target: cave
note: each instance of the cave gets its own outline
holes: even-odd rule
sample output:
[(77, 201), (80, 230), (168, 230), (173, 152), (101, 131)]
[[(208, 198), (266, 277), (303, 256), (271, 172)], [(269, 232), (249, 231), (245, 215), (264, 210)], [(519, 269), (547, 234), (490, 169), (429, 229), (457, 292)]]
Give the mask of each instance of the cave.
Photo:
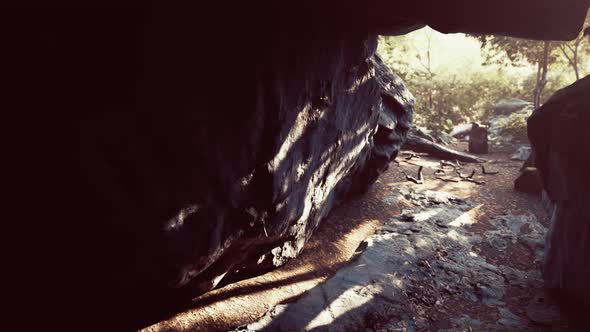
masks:
[[(427, 25), (443, 33), (493, 34), (544, 40), (570, 40), (580, 32), (590, 0), (506, 0), (475, 3), (467, 0), (402, 2), (372, 0), (364, 3), (310, 2), (168, 5), (146, 3), (24, 4), (5, 9), (2, 23), (9, 57), (7, 101), (21, 128), (13, 146), (24, 166), (15, 168), (15, 193), (27, 214), (27, 227), (33, 230), (31, 252), (38, 261), (32, 283), (51, 280), (50, 293), (57, 298), (72, 293), (70, 305), (85, 325), (76, 329), (137, 330), (182, 310), (187, 301), (216, 288), (277, 269), (298, 256), (332, 208), (364, 194), (397, 157), (411, 128), (415, 100), (405, 83), (384, 64), (376, 50), (379, 35), (401, 35)], [(535, 19), (522, 19), (523, 10)]]

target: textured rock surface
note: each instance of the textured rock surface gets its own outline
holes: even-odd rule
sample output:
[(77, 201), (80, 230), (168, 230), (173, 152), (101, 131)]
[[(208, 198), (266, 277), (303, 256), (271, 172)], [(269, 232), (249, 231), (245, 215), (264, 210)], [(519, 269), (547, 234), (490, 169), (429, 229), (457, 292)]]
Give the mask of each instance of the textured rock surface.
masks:
[(428, 128), (416, 126), (412, 126), (409, 132), (411, 135), (426, 139), (432, 142), (440, 144), (446, 145), (457, 142), (452, 136), (444, 132), (436, 133), (428, 129)]
[(538, 194), (540, 195), (543, 189), (542, 187), (541, 180), (538, 173), (537, 169), (533, 167), (526, 167), (522, 169), (520, 176), (515, 180), (514, 185), (515, 189), (521, 192), (534, 194)]
[(531, 109), (533, 106), (533, 104), (524, 100), (516, 98), (511, 98), (507, 99), (503, 99), (498, 101), (495, 106), (493, 111), (494, 115), (499, 116), (509, 116), (514, 113), (518, 112), (524, 109)]
[(498, 331), (528, 331), (525, 322), (510, 311), (504, 300), (506, 288), (512, 285), (525, 288), (538, 287), (542, 282), (540, 273), (536, 270), (524, 271), (503, 265), (490, 264), (474, 247), (484, 244), (503, 250), (511, 243), (522, 243), (531, 247), (537, 258), (541, 260), (546, 230), (533, 215), (502, 215), (491, 220), (492, 228), (480, 237), (468, 228), (476, 222), (470, 212), (474, 205), (443, 192), (400, 188), (397, 193), (385, 199), (389, 204), (408, 203), (415, 206), (385, 225), (358, 250), (362, 252), (357, 259), (295, 302), (279, 305), (271, 310), (260, 320), (237, 331), (328, 331), (397, 330), (416, 331), (428, 329), (431, 323), (425, 313), (429, 308), (453, 305), (458, 297), (474, 306), (488, 306), (498, 311), (498, 318), (495, 324), (486, 324), (473, 320), (469, 316), (447, 317), (454, 327), (443, 331), (463, 331), (470, 326), (475, 330)]
[[(402, 83), (373, 53), (376, 48), (376, 37), (348, 34), (340, 37), (303, 41), (296, 54), (277, 46), (274, 64), (262, 66), (248, 87), (253, 92), (227, 120), (207, 119), (192, 120), (191, 112), (176, 113), (171, 124), (186, 124), (165, 138), (148, 136), (147, 140), (135, 141), (132, 134), (129, 149), (139, 158), (160, 161), (147, 146), (160, 146), (171, 151), (167, 162), (176, 167), (175, 172), (164, 166), (147, 169), (131, 167), (123, 178), (132, 178), (143, 175), (162, 179), (159, 187), (180, 189), (170, 196), (170, 192), (138, 188), (140, 196), (112, 203), (144, 217), (143, 238), (132, 245), (143, 254), (130, 275), (153, 277), (138, 287), (131, 283), (122, 287), (137, 287), (138, 294), (144, 289), (162, 289), (163, 296), (194, 295), (211, 290), (221, 282), (230, 282), (276, 268), (298, 255), (322, 218), (348, 193), (361, 193), (369, 186), (397, 154), (411, 122), (413, 99)], [(125, 169), (125, 161), (111, 166), (115, 169)], [(103, 193), (108, 198), (110, 187), (102, 187)], [(100, 177), (102, 173), (96, 172), (90, 178)], [(151, 197), (142, 195), (149, 192), (156, 193)]]
[(512, 160), (527, 161), (530, 157), (532, 153), (531, 147), (529, 146), (520, 146), (511, 157)]
[[(258, 273), (280, 266), (297, 255), (322, 218), (326, 216), (333, 204), (339, 201), (349, 191), (363, 192), (398, 153), (411, 119), (413, 99), (400, 81), (369, 51), (375, 47), (374, 38), (364, 54), (355, 54), (367, 40), (358, 39), (356, 44), (343, 39), (341, 44), (322, 43), (308, 49), (321, 55), (309, 54), (301, 58), (314, 60), (309, 64), (304, 61), (293, 67), (276, 64), (268, 74), (272, 79), (258, 81), (260, 98), (266, 97), (257, 104), (257, 112), (245, 121), (253, 123), (244, 134), (243, 142), (250, 138), (252, 143), (239, 147), (246, 163), (228, 164), (225, 172), (217, 173), (220, 179), (215, 179), (215, 173), (206, 172), (210, 179), (223, 184), (209, 187), (202, 199), (196, 199), (176, 217), (172, 218), (162, 234), (162, 250), (170, 250), (168, 256), (162, 260), (179, 274), (170, 281), (174, 287), (184, 286), (193, 279), (192, 286), (203, 292), (211, 289), (225, 276), (231, 279), (239, 274)], [(352, 62), (347, 63), (345, 58), (335, 61), (333, 54), (349, 55)], [(219, 190), (226, 191), (218, 194), (224, 203), (211, 200), (212, 194)], [(218, 221), (210, 224), (209, 232), (203, 232), (202, 225), (209, 223), (211, 219)], [(222, 154), (216, 165), (232, 159)], [(231, 150), (231, 146), (221, 146), (220, 151)], [(252, 137), (250, 129), (257, 133), (259, 137)]]
[(529, 118), (529, 137), (533, 146), (535, 165), (539, 172), (546, 194), (544, 198), (551, 218), (551, 226), (547, 241), (547, 252), (544, 264), (544, 276), (547, 288), (565, 304), (569, 307), (570, 312), (582, 322), (586, 322), (585, 314), (590, 313), (590, 288), (587, 283), (590, 278), (590, 213), (588, 207), (590, 200), (590, 175), (588, 168), (590, 149), (590, 133), (586, 127), (590, 120), (590, 76), (558, 92)]

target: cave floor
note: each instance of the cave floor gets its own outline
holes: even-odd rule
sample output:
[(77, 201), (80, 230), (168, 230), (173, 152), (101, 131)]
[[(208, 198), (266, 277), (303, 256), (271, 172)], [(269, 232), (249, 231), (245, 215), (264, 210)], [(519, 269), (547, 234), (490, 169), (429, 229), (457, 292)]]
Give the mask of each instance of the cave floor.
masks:
[[(225, 286), (194, 299), (190, 309), (146, 328), (145, 331), (225, 331), (253, 323), (249, 328), (256, 329), (256, 321), (272, 320), (278, 304), (289, 303), (294, 309), (300, 301), (303, 307), (317, 288), (327, 291), (329, 284), (337, 284), (338, 275), (344, 273), (352, 279), (352, 268), (366, 257), (371, 262), (370, 251), (379, 249), (379, 243), (403, 243), (395, 240), (395, 236), (411, 237), (415, 246), (436, 236), (436, 227), (419, 226), (419, 230), (406, 228), (399, 215), (429, 212), (421, 209), (438, 208), (438, 204), (422, 204), (423, 192), (446, 192), (469, 204), (460, 207), (471, 222), (460, 225), (463, 238), (479, 240), (463, 242), (465, 256), (449, 257), (448, 262), (462, 261), (460, 267), (465, 270), (484, 267), (488, 270), (476, 274), (487, 279), (480, 282), (472, 275), (468, 282), (450, 272), (436, 269), (437, 264), (447, 266), (444, 258), (420, 255), (404, 261), (404, 268), (397, 271), (377, 271), (379, 276), (405, 274), (401, 277), (410, 288), (402, 289), (398, 300), (405, 304), (404, 315), (392, 312), (397, 318), (387, 322), (382, 318), (368, 319), (364, 313), (364, 327), (372, 331), (432, 331), (511, 330), (556, 331), (562, 328), (536, 326), (527, 316), (527, 307), (540, 292), (539, 252), (534, 245), (542, 242), (543, 232), (548, 223), (539, 197), (518, 192), (513, 189), (513, 183), (523, 162), (510, 160), (510, 153), (494, 152), (484, 156), (488, 161), (486, 171), (499, 171), (494, 175), (483, 175), (479, 164), (465, 164), (462, 173), (469, 174), (475, 169), (475, 178), (486, 182), (481, 185), (470, 182), (445, 182), (435, 178), (433, 174), (440, 160), (422, 156), (408, 160), (401, 154), (368, 193), (336, 207), (314, 234), (299, 257), (273, 272)], [(423, 166), (424, 184), (416, 184), (407, 180), (405, 174), (417, 177), (418, 166)], [(326, 323), (324, 330), (339, 330), (345, 327)], [(370, 247), (360, 254), (357, 249), (367, 239)], [(379, 291), (366, 291), (362, 296), (376, 297)], [(454, 147), (462, 152), (466, 148), (464, 142)], [(464, 291), (448, 291), (451, 284)], [(516, 222), (518, 237), (509, 234), (514, 228)], [(391, 268), (396, 265), (381, 264), (382, 268)], [(449, 238), (448, 226), (442, 234)], [(329, 302), (325, 308), (332, 313), (331, 306)], [(436, 279), (444, 275), (448, 278), (443, 281)], [(478, 261), (469, 261), (470, 256), (476, 257)], [(374, 289), (385, 289), (377, 284)], [(425, 287), (431, 281), (434, 287)], [(445, 240), (437, 244), (445, 245)], [(431, 255), (435, 252), (430, 246)]]

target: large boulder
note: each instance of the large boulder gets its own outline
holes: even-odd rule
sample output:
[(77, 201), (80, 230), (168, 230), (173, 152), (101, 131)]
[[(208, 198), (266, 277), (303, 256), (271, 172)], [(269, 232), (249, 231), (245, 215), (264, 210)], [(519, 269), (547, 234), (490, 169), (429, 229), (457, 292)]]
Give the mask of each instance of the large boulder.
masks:
[[(396, 156), (408, 130), (412, 116), (413, 98), (399, 78), (391, 73), (374, 53), (376, 42), (375, 38), (348, 35), (341, 38), (313, 43), (295, 55), (284, 54), (255, 81), (258, 99), (253, 110), (244, 109), (245, 115), (239, 121), (222, 124), (231, 140), (219, 139), (211, 127), (194, 127), (191, 134), (208, 140), (208, 145), (200, 147), (191, 157), (203, 161), (204, 166), (196, 165), (181, 179), (190, 179), (200, 184), (198, 190), (175, 202), (170, 215), (153, 236), (157, 240), (142, 252), (154, 252), (152, 259), (144, 269), (157, 272), (164, 284), (176, 288), (189, 286), (198, 292), (211, 291), (223, 278), (234, 279), (262, 273), (282, 265), (299, 254), (322, 218), (350, 191), (363, 192)], [(310, 59), (296, 64), (297, 58)], [(174, 146), (186, 144), (179, 141)]]
[(590, 277), (590, 211), (587, 206), (590, 201), (590, 173), (588, 169), (590, 150), (590, 132), (586, 129), (590, 122), (590, 76), (589, 76), (558, 92), (529, 118), (529, 137), (533, 146), (534, 162), (538, 170), (544, 189), (544, 201), (551, 217), (551, 227), (547, 238), (546, 255), (543, 269), (546, 287), (565, 307), (567, 312), (583, 326), (587, 320), (586, 316), (590, 311), (590, 288), (588, 284)]
[(516, 150), (520, 146), (528, 144), (527, 129), (527, 120), (534, 111), (533, 104), (519, 99), (512, 98), (498, 101), (494, 109), (493, 114), (489, 122), (489, 138), (491, 143), (500, 147), (504, 147)]
[(542, 191), (542, 186), (537, 169), (533, 167), (526, 167), (522, 169), (520, 174), (514, 183), (515, 190), (525, 193), (534, 194), (540, 195)]
[[(401, 80), (384, 65), (376, 54), (376, 37), (360, 34), (343, 34), (299, 40), (297, 52), (292, 52), (290, 43), (277, 43), (268, 51), (273, 53), (273, 62), (259, 66), (255, 77), (231, 77), (232, 88), (220, 86), (224, 94), (235, 89), (244, 89), (252, 94), (233, 101), (213, 93), (219, 111), (227, 114), (221, 118), (195, 115), (190, 109), (144, 116), (121, 113), (89, 115), (82, 129), (83, 160), (90, 179), (100, 179), (92, 188), (108, 201), (109, 210), (115, 212), (109, 221), (129, 234), (124, 243), (112, 242), (119, 253), (118, 262), (127, 268), (117, 286), (132, 305), (157, 309), (161, 302), (199, 295), (219, 285), (264, 273), (281, 266), (302, 252), (306, 242), (332, 207), (349, 194), (363, 193), (396, 156), (410, 126), (414, 99)], [(99, 168), (101, 158), (109, 158), (109, 164)], [(95, 154), (107, 148), (108, 154)]]
[(425, 139), (434, 143), (442, 144), (444, 145), (448, 145), (457, 141), (450, 135), (445, 132), (436, 132), (427, 128), (413, 125), (408, 134)]
[(493, 113), (494, 116), (508, 116), (512, 114), (520, 111), (526, 108), (532, 108), (533, 104), (524, 100), (516, 98), (510, 98), (506, 99), (502, 99), (497, 102), (494, 108)]
[(472, 124), (470, 123), (462, 123), (464, 124), (455, 125), (450, 134), (450, 136), (461, 139), (464, 138), (468, 137), (470, 133), (472, 128)]

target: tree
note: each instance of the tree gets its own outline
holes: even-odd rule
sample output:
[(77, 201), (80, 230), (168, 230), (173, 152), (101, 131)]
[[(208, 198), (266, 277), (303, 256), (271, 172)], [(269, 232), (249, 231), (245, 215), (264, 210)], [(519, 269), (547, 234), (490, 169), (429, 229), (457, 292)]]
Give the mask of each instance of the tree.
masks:
[(580, 47), (585, 38), (580, 38), (580, 37), (572, 42), (566, 42), (558, 44), (558, 47), (571, 66), (575, 74), (576, 80), (580, 80), (579, 59)]
[(543, 53), (542, 57), (538, 61), (537, 65), (538, 65), (537, 77), (536, 84), (533, 95), (533, 99), (534, 107), (537, 108), (541, 106), (541, 95), (547, 84), (547, 78), (549, 62), (549, 55), (551, 47), (551, 44), (548, 40), (543, 43)]
[[(436, 132), (449, 131), (457, 124), (461, 123), (480, 122), (488, 121), (493, 114), (494, 106), (499, 99), (510, 97), (523, 98), (522, 86), (523, 80), (514, 77), (501, 66), (495, 65), (480, 69), (478, 60), (471, 63), (475, 66), (463, 71), (449, 70), (445, 65), (445, 59), (439, 54), (442, 48), (448, 48), (447, 42), (441, 42), (440, 34), (429, 29), (425, 29), (409, 35), (390, 37), (380, 37), (379, 46), (379, 52), (385, 63), (405, 81), (416, 99), (415, 123), (420, 126), (424, 126)], [(464, 38), (468, 44), (472, 44), (472, 39)]]
[(416, 54), (416, 57), (420, 64), (422, 68), (414, 74), (420, 76), (424, 81), (424, 86), (426, 89), (426, 93), (428, 97), (428, 106), (429, 110), (434, 110), (434, 101), (433, 99), (435, 91), (433, 84), (435, 81), (435, 74), (433, 70), (432, 61), (432, 50), (431, 46), (432, 40), (432, 31), (427, 30), (426, 37), (427, 43), (424, 52), (423, 56), (419, 50)]
[[(572, 68), (575, 74), (576, 80), (580, 80), (580, 57), (583, 49), (588, 48), (588, 44), (587, 37), (581, 32), (579, 36), (575, 40), (568, 42), (562, 42), (557, 44), (557, 46)], [(587, 15), (585, 23), (586, 26), (590, 26), (590, 15)]]
[[(499, 36), (474, 36), (481, 44), (483, 48), (490, 52), (487, 55), (487, 62), (504, 62), (508, 60), (507, 62), (514, 65), (524, 62), (534, 65), (537, 69), (536, 80), (533, 90), (533, 101), (536, 107), (540, 107), (543, 92), (547, 85), (549, 68), (562, 57), (567, 61), (568, 65), (572, 68), (576, 80), (579, 80), (582, 75), (580, 66), (585, 62), (581, 57), (585, 52), (590, 54), (590, 45), (582, 33), (575, 40), (568, 42), (555, 42), (530, 40)], [(590, 27), (590, 11), (586, 17), (585, 25)]]
[(517, 65), (522, 63), (527, 62), (535, 66), (537, 70), (536, 82), (535, 87), (532, 92), (532, 97), (535, 108), (539, 107), (541, 103), (541, 96), (547, 83), (547, 77), (550, 65), (558, 59), (553, 52), (557, 46), (553, 43), (548, 41), (540, 41), (523, 39), (501, 36), (476, 36), (482, 45), (482, 48), (488, 51), (486, 57), (488, 62), (508, 63), (513, 65)]

